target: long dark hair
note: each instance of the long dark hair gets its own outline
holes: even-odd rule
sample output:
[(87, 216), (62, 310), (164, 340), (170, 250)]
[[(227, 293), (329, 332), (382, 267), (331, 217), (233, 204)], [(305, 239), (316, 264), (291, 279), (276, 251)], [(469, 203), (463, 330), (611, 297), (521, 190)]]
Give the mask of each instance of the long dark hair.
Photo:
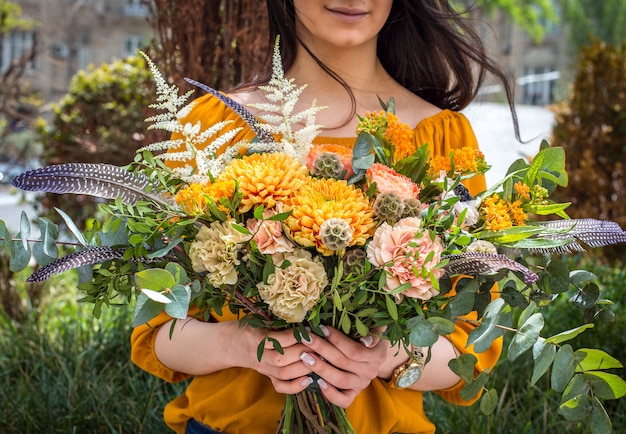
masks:
[[(483, 42), (467, 17), (453, 9), (447, 0), (393, 0), (390, 16), (378, 36), (378, 56), (386, 71), (399, 83), (412, 92), (441, 109), (461, 110), (474, 100), (488, 72), (497, 78), (501, 83), (509, 103), (514, 123), (516, 136), (519, 141), (519, 129), (514, 104), (513, 89), (504, 71), (487, 55)], [(297, 36), (295, 25), (295, 12), (293, 0), (267, 0), (269, 20), (269, 46), (272, 47), (277, 36), (281, 37), (280, 47), (284, 71), (294, 64), (298, 43), (302, 45), (323, 70), (344, 86), (351, 99), (354, 111), (356, 107), (353, 92), (342, 79), (319, 60)], [(271, 54), (256, 76), (245, 84), (252, 85), (266, 83), (271, 75)]]

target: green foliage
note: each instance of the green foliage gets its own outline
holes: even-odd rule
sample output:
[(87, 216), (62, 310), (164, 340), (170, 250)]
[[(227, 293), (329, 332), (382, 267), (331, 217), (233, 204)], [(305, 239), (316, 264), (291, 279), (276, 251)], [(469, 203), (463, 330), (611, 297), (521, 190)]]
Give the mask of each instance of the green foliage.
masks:
[[(626, 185), (625, 181), (626, 143), (626, 52), (626, 44), (617, 47), (601, 42), (595, 42), (581, 50), (576, 66), (576, 72), (570, 100), (556, 107), (556, 124), (553, 130), (552, 146), (563, 146), (567, 155), (566, 168), (570, 178), (567, 190), (557, 190), (555, 197), (572, 203), (570, 216), (574, 218), (584, 216), (612, 220), (626, 228)], [(625, 251), (623, 247), (605, 249), (611, 256), (622, 257)]]
[(569, 39), (574, 49), (579, 49), (595, 39), (614, 45), (618, 45), (626, 41), (626, 4), (621, 0), (605, 0), (601, 1), (593, 0), (562, 0), (563, 17), (569, 28)]
[(0, 0), (0, 34), (17, 28), (28, 29), (37, 23), (23, 19), (21, 6), (13, 2), (5, 0)]
[(88, 306), (76, 303), (75, 281), (67, 276), (49, 281), (46, 289), (47, 299), (19, 323), (12, 321), (0, 309), (0, 416), (0, 432), (11, 434), (34, 432), (63, 433), (77, 432), (86, 433), (158, 433), (167, 431), (162, 419), (162, 409), (166, 402), (182, 391), (183, 384), (174, 386), (166, 384), (136, 367), (130, 361), (129, 335), (131, 331), (132, 311), (128, 306), (107, 311), (100, 321), (95, 320)]

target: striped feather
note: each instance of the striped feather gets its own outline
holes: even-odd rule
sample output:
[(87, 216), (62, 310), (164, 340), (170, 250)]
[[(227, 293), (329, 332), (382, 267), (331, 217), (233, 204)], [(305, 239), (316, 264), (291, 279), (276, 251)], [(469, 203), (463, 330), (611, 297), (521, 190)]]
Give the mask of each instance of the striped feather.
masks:
[(616, 222), (594, 219), (573, 219), (569, 220), (559, 220), (543, 222), (539, 224), (553, 231), (554, 232), (540, 234), (539, 237), (553, 240), (571, 240), (570, 242), (557, 248), (539, 249), (533, 249), (539, 252), (543, 252), (547, 251), (551, 253), (564, 254), (575, 252), (585, 252), (584, 247), (579, 243), (581, 242), (592, 248), (599, 247), (603, 247), (615, 244), (626, 242), (626, 233)]
[(125, 249), (121, 248), (114, 249), (110, 247), (93, 247), (60, 258), (49, 264), (43, 267), (28, 277), (27, 282), (41, 282), (46, 280), (53, 275), (57, 274), (86, 265), (91, 265), (113, 259), (122, 259)]
[(121, 167), (107, 164), (93, 163), (65, 163), (67, 164), (52, 165), (25, 172), (12, 179), (12, 183), (15, 187), (29, 191), (37, 191), (61, 194), (69, 193), (90, 195), (107, 199), (114, 199), (118, 197), (125, 203), (132, 205), (143, 199), (149, 199), (159, 203), (164, 203), (163, 199), (149, 193), (145, 190), (150, 184), (149, 178), (142, 174), (135, 174)]
[(502, 269), (507, 269), (522, 272), (524, 277), (524, 281), (528, 284), (532, 283), (538, 280), (538, 276), (527, 268), (504, 255), (479, 252), (473, 252), (446, 256), (441, 259), (450, 261), (443, 267), (447, 275), (468, 275), (475, 276), (495, 273)]
[(187, 82), (195, 86), (196, 86), (219, 99), (241, 117), (251, 128), (261, 142), (268, 143), (272, 143), (276, 141), (270, 134), (261, 128), (259, 128), (257, 119), (254, 117), (250, 111), (240, 104), (214, 89), (204, 84), (189, 78), (184, 78)]

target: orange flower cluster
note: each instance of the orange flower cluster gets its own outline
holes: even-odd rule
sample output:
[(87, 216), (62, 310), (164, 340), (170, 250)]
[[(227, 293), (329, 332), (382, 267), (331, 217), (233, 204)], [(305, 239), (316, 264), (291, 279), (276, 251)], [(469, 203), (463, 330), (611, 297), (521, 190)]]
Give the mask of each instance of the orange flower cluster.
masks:
[(414, 131), (406, 124), (399, 121), (396, 115), (389, 113), (387, 115), (387, 127), (385, 131), (385, 137), (389, 142), (393, 143), (394, 149), (394, 159), (397, 161), (407, 157), (413, 154), (417, 148), (415, 141)]
[(521, 226), (525, 224), (527, 215), (521, 208), (522, 201), (518, 200), (511, 202), (501, 199), (497, 193), (484, 200), (480, 208), (480, 212), (484, 219), (485, 229), (493, 231), (498, 231), (507, 229), (513, 226)]
[(213, 200), (221, 211), (228, 212), (227, 208), (220, 204), (220, 198), (232, 199), (235, 191), (235, 182), (231, 180), (215, 180), (217, 181), (204, 184), (198, 183), (193, 183), (181, 189), (174, 197), (175, 201), (187, 215), (196, 216), (210, 213), (207, 207), (209, 200)]
[(464, 147), (454, 150), (449, 158), (438, 155), (431, 159), (430, 164), (429, 173), (434, 176), (437, 176), (442, 170), (448, 174), (454, 165), (455, 173), (477, 173), (484, 172), (488, 167), (483, 153), (477, 149), (469, 147)]
[(518, 182), (514, 184), (514, 189), (516, 192), (519, 198), (524, 201), (530, 201), (531, 198), (530, 193), (530, 188), (525, 184), (520, 181), (518, 181)]

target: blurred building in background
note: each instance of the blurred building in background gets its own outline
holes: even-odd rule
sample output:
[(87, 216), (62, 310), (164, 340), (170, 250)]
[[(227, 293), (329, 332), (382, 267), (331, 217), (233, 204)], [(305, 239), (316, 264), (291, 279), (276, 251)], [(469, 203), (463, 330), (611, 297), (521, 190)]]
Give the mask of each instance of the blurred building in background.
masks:
[[(40, 93), (44, 101), (56, 101), (64, 95), (70, 80), (75, 73), (91, 64), (99, 65), (134, 53), (152, 38), (153, 31), (148, 21), (150, 10), (142, 0), (11, 0), (21, 5), (25, 16), (39, 22), (38, 26), (26, 31), (15, 31), (5, 36), (0, 45), (0, 70), (4, 71), (13, 60), (26, 52), (36, 43), (36, 58), (30, 65), (26, 78)], [(541, 42), (536, 42), (512, 23), (511, 18), (502, 13), (497, 13), (483, 21), (480, 30), (491, 54), (516, 80), (516, 103), (543, 105), (553, 102), (559, 88), (565, 87), (562, 83), (568, 80), (569, 57), (566, 46), (566, 36), (559, 26), (552, 24), (546, 26), (546, 34)], [(481, 90), (481, 98), (488, 101), (505, 101), (500, 88), (488, 84)]]
[(98, 65), (133, 54), (151, 40), (152, 30), (148, 22), (149, 8), (140, 0), (11, 0), (21, 6), (24, 16), (37, 22), (35, 26), (28, 30), (14, 31), (4, 36), (0, 45), (0, 71), (4, 72), (14, 60), (36, 46), (36, 56), (24, 77), (35, 88), (39, 91), (44, 101), (57, 101), (65, 94), (72, 76), (78, 71), (92, 64)]

